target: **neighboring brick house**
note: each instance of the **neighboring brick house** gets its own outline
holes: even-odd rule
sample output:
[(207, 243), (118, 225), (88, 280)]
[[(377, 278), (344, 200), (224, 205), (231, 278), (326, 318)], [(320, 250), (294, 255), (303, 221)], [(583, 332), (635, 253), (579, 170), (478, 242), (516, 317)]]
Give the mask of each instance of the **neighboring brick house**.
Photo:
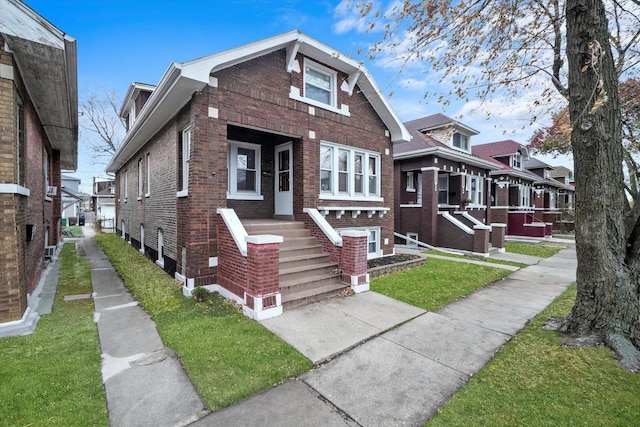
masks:
[(501, 168), (490, 173), (493, 179), (491, 186), (493, 197), (491, 209), (493, 221), (507, 223), (507, 234), (515, 236), (544, 237), (552, 235), (552, 224), (545, 222), (540, 210), (536, 211), (536, 207), (541, 208), (543, 199), (541, 189), (536, 192), (535, 183), (540, 181), (541, 177), (524, 168), (525, 162), (531, 159), (527, 147), (513, 140), (504, 140), (485, 144), (473, 145), (472, 152), (477, 156), (496, 163)]
[(41, 280), (46, 263), (45, 254), (50, 255), (60, 241), (61, 195), (61, 169), (74, 170), (77, 165), (77, 145), (78, 125), (76, 61), (76, 44), (74, 40), (23, 3), (16, 0), (0, 0), (0, 119), (3, 123), (0, 127), (0, 210), (0, 277), (0, 327), (14, 328), (34, 326), (38, 316), (33, 308), (37, 301), (33, 294)]
[(299, 31), (293, 31), (186, 63), (172, 63), (157, 86), (132, 83), (120, 112), (128, 124), (128, 132), (106, 171), (116, 173), (117, 232), (183, 283), (186, 295), (196, 286), (206, 285), (241, 303), (247, 314), (257, 319), (279, 314), (283, 305), (293, 305), (339, 291), (350, 285), (359, 291), (368, 288), (366, 258), (393, 254), (393, 143), (408, 141), (409, 134), (363, 65)]
[(489, 253), (490, 244), (499, 249), (503, 249), (505, 224), (492, 224), (491, 212), (489, 208), (492, 195), (490, 171), (500, 169), (495, 163), (475, 156), (471, 152), (471, 137), (479, 133), (475, 130), (442, 114), (435, 114), (404, 123), (412, 137), (411, 141), (397, 144), (394, 148), (395, 216), (395, 231), (407, 238), (397, 238), (398, 242), (413, 244), (425, 243), (429, 245), (463, 250), (485, 255)]

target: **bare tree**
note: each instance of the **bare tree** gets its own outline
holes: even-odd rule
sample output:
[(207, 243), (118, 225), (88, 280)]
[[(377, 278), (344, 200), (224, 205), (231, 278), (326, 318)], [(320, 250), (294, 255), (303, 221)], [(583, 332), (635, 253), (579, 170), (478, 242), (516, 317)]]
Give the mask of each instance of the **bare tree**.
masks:
[(82, 116), (80, 123), (82, 138), (92, 148), (92, 164), (107, 164), (116, 151), (121, 141), (125, 131), (125, 124), (118, 114), (121, 101), (119, 97), (115, 91), (104, 91), (102, 95), (90, 94), (81, 102), (79, 107)]
[[(445, 101), (451, 95), (486, 100), (502, 91), (514, 96), (539, 87), (539, 94), (533, 106), (557, 108), (559, 100), (568, 100), (576, 183), (576, 244), (578, 263), (577, 279), (578, 291), (575, 305), (560, 328), (569, 335), (597, 337), (614, 350), (622, 366), (631, 371), (640, 370), (640, 204), (632, 208), (626, 203), (617, 77), (632, 72), (637, 62), (637, 41), (640, 36), (639, 13), (640, 0), (623, 1), (583, 0), (437, 0), (412, 1), (392, 2), (388, 9), (376, 9), (372, 2), (359, 2), (360, 11), (372, 29), (382, 26), (384, 32), (381, 40), (369, 52), (376, 58), (404, 62), (423, 61), (429, 64), (432, 72), (454, 89), (438, 98)], [(611, 48), (612, 40), (616, 47), (618, 58), (614, 58)]]

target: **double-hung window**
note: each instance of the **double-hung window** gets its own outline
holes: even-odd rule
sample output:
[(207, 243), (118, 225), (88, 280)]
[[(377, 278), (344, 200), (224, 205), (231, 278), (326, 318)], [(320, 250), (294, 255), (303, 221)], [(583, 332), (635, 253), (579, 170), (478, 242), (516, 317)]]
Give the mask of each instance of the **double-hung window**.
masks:
[(324, 104), (332, 107), (336, 107), (336, 89), (337, 73), (334, 71), (306, 59), (304, 70), (304, 97), (317, 103)]
[(531, 203), (531, 187), (527, 185), (520, 185), (520, 196), (521, 206), (524, 207), (529, 207)]
[(380, 190), (380, 157), (379, 153), (368, 152), (350, 147), (326, 143), (322, 143), (320, 149), (320, 187), (321, 197), (340, 199), (359, 198), (364, 199), (379, 198)]
[(462, 150), (469, 151), (469, 137), (466, 135), (459, 133), (455, 133), (453, 136), (453, 147), (457, 148)]
[(521, 170), (522, 168), (522, 155), (518, 152), (517, 152), (511, 157), (512, 163), (511, 167), (515, 169)]
[(438, 203), (441, 204), (445, 204), (445, 205), (449, 203), (449, 175), (444, 174), (440, 174), (438, 177)]
[(143, 167), (143, 161), (141, 157), (138, 162), (138, 200), (141, 200), (144, 191), (143, 186), (144, 188), (143, 182), (144, 184)]
[(479, 205), (483, 205), (483, 180), (481, 177), (473, 176), (468, 176), (467, 186), (468, 194), (469, 199), (470, 199), (472, 204)]
[(187, 126), (180, 134), (180, 162), (179, 167), (180, 173), (179, 177), (180, 181), (178, 197), (183, 197), (188, 195), (189, 164), (191, 152), (192, 132), (191, 128)]
[(151, 184), (150, 186), (151, 178), (151, 172), (150, 157), (150, 153), (147, 153), (146, 158), (146, 168), (147, 166), (146, 173), (146, 190), (145, 197), (150, 197), (151, 191)]
[(243, 142), (229, 141), (228, 169), (229, 173), (228, 178), (228, 198), (258, 200), (262, 199), (260, 188), (260, 145)]
[(415, 192), (415, 184), (414, 173), (413, 171), (410, 171), (406, 172), (406, 191), (409, 192)]

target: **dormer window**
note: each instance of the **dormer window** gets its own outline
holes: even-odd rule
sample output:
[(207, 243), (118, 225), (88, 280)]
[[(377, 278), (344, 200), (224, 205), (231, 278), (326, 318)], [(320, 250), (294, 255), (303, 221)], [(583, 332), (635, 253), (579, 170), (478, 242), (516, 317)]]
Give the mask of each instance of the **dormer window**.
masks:
[(336, 107), (336, 101), (337, 97), (336, 88), (337, 73), (334, 71), (306, 59), (304, 71), (304, 97), (312, 101), (334, 107)]
[(466, 135), (459, 133), (454, 133), (453, 138), (453, 147), (466, 151), (469, 151), (470, 147), (469, 142), (470, 138)]
[(522, 168), (522, 157), (521, 153), (517, 152), (511, 158), (511, 166), (512, 168), (521, 170)]

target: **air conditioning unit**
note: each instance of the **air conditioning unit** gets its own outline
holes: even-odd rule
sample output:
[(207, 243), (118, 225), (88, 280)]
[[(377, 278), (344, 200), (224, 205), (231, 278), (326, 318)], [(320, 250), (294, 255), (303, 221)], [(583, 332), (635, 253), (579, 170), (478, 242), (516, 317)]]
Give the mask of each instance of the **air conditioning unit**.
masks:
[(55, 186), (47, 186), (46, 196), (55, 196), (57, 193), (57, 187)]
[(45, 252), (44, 254), (45, 258), (52, 258), (54, 255), (56, 250), (56, 246), (46, 246), (45, 248)]

